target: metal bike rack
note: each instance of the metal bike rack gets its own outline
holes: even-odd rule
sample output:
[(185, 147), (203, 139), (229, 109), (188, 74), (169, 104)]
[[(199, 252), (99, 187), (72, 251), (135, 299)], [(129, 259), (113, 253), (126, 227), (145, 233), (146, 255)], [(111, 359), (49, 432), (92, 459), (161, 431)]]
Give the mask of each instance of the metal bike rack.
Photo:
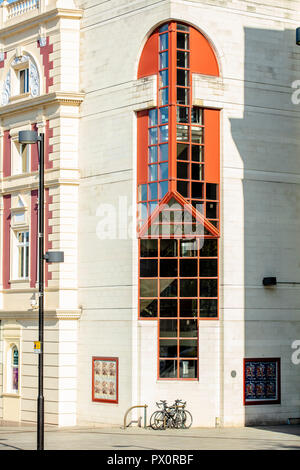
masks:
[(124, 429), (125, 429), (134, 423), (137, 423), (140, 428), (142, 419), (141, 417), (136, 421), (130, 421), (130, 422), (127, 426), (126, 423), (127, 417), (129, 413), (132, 409), (139, 408), (144, 408), (144, 428), (148, 427), (147, 426), (147, 409), (148, 405), (136, 405), (138, 406), (133, 406), (129, 408), (126, 412), (124, 416)]

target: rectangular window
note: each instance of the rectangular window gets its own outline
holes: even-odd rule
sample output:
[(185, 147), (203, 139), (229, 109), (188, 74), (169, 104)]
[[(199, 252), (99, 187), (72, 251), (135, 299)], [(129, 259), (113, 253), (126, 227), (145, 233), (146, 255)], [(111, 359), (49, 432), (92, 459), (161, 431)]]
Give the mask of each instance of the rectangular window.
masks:
[(29, 93), (29, 68), (25, 68), (27, 69), (20, 70), (19, 73), (20, 90), (20, 94)]
[(140, 297), (139, 301), (140, 313), (140, 318), (157, 318), (159, 323), (159, 378), (168, 379), (198, 379), (198, 320), (203, 318), (210, 319), (218, 317), (218, 239), (207, 238), (209, 239), (144, 239), (140, 239), (140, 267), (139, 271), (140, 283)]
[(29, 277), (29, 231), (19, 231), (21, 232), (17, 232), (17, 255), (18, 259), (17, 261), (18, 271), (17, 269), (19, 279), (25, 279)]

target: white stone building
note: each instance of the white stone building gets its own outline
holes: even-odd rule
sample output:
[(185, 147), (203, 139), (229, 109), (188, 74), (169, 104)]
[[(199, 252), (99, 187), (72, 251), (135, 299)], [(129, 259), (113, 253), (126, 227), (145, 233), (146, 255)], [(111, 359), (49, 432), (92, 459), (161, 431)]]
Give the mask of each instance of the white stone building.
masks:
[[(300, 2), (277, 0), (252, 1), (172, 0), (109, 0), (21, 0), (0, 5), (0, 126), (1, 130), (0, 193), (1, 255), (0, 290), (0, 420), (35, 422), (37, 390), (37, 358), (32, 345), (37, 339), (37, 217), (38, 149), (18, 144), (18, 131), (33, 128), (45, 134), (45, 172), (46, 250), (63, 250), (66, 262), (45, 267), (45, 422), (61, 426), (89, 423), (121, 424), (129, 406), (149, 404), (148, 415), (156, 408), (155, 401), (185, 399), (195, 426), (241, 426), (249, 424), (282, 423), (300, 416), (300, 366), (296, 349), (300, 344), (300, 283), (299, 213), (300, 181), (299, 105), (297, 101), (300, 50), (295, 44), (295, 31), (300, 23)], [(178, 208), (185, 204), (192, 223), (185, 237), (162, 237), (159, 222), (174, 199)], [(262, 278), (271, 276), (284, 283), (270, 288), (263, 287)], [(158, 229), (153, 239), (144, 239), (149, 227)], [(196, 238), (201, 246), (190, 244)], [(195, 226), (203, 230), (194, 235)]]

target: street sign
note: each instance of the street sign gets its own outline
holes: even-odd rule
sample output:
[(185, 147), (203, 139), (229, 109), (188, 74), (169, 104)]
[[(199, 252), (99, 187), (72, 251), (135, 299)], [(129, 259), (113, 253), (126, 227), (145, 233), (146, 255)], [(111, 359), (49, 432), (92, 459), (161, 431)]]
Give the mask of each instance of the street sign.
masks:
[(40, 341), (35, 341), (34, 344), (34, 353), (39, 354), (41, 353), (41, 345)]

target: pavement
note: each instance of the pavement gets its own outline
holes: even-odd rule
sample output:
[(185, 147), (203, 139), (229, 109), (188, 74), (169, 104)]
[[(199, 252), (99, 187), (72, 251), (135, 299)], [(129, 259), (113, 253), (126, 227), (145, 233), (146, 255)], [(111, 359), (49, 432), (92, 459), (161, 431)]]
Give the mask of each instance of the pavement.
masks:
[[(45, 427), (45, 450), (98, 450), (115, 451), (111, 454), (122, 455), (122, 451), (127, 451), (184, 450), (300, 450), (300, 425), (283, 425), (281, 426), (230, 428), (193, 428), (185, 430), (174, 430), (156, 431), (146, 428), (130, 427), (124, 430), (120, 427), (106, 427), (100, 426), (88, 427), (80, 426), (68, 428)], [(25, 424), (16, 425), (11, 423), (0, 422), (0, 450), (36, 450), (36, 426)]]

